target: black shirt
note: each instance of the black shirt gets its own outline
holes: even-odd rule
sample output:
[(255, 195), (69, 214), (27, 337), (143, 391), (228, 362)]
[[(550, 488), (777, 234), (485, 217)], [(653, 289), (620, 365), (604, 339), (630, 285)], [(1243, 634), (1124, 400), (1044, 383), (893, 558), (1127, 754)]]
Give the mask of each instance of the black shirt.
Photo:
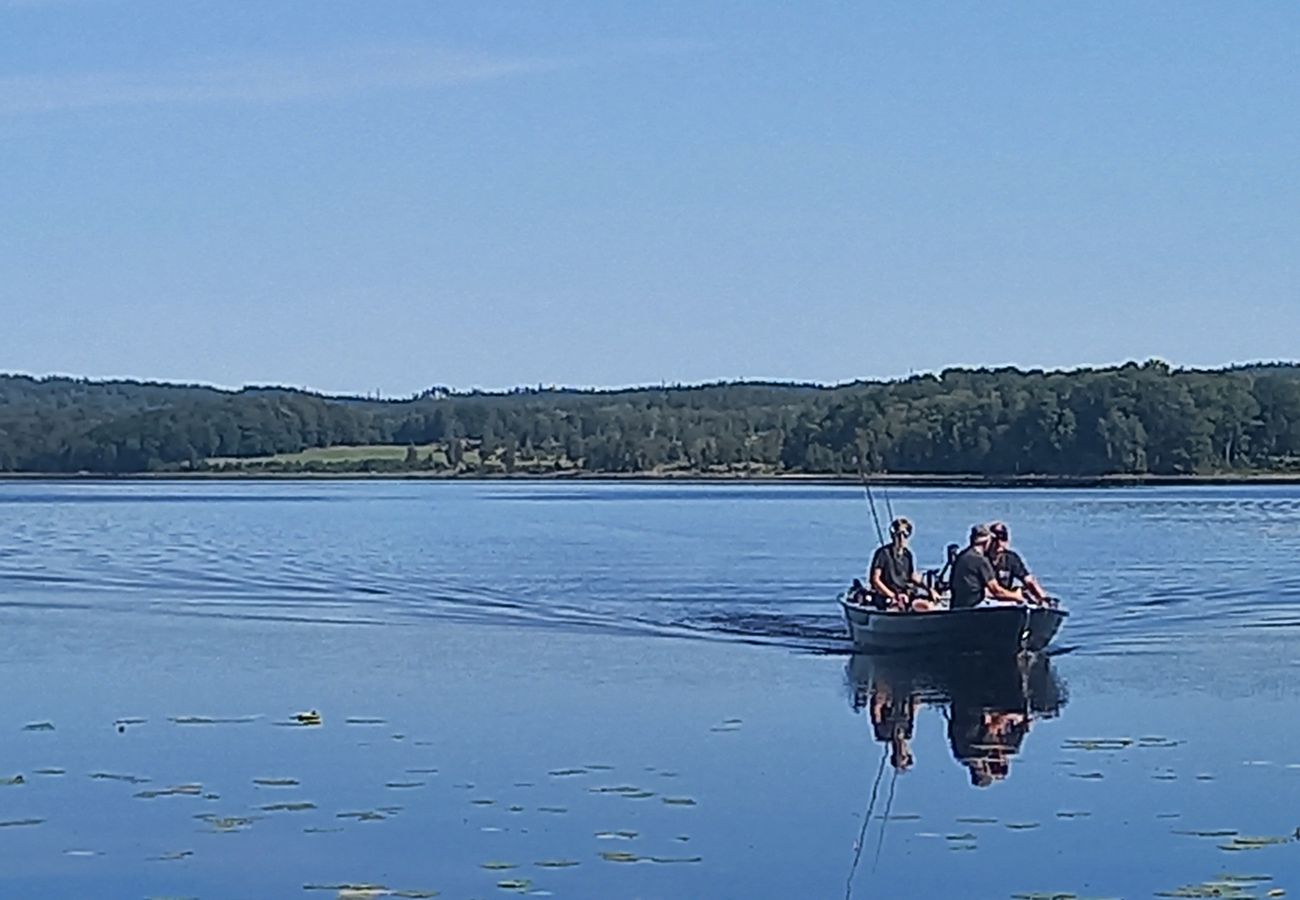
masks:
[(914, 558), (909, 548), (903, 548), (900, 554), (894, 554), (892, 545), (883, 545), (876, 550), (870, 565), (869, 572), (881, 571), (881, 581), (894, 592), (905, 592), (911, 584), (914, 572)]
[(976, 606), (984, 599), (986, 585), (995, 579), (996, 574), (992, 565), (986, 556), (974, 548), (969, 547), (958, 555), (953, 565), (951, 575), (951, 592), (950, 609), (968, 608)]
[(1015, 587), (1017, 581), (1023, 582), (1030, 574), (1022, 558), (1016, 551), (1008, 549), (998, 554), (990, 560), (993, 567), (997, 581), (1004, 587), (1010, 589)]

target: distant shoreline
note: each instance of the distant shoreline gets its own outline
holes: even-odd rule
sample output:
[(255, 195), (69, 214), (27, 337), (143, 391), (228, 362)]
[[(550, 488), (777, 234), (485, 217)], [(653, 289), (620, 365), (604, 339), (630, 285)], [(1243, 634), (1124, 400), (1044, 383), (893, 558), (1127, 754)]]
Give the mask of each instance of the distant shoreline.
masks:
[[(455, 475), (433, 472), (322, 472), (210, 471), (206, 472), (109, 473), (0, 473), (0, 482), (67, 481), (84, 482), (175, 481), (182, 482), (227, 481), (378, 481), (560, 483), (566, 482), (611, 483), (742, 485), (803, 485), (856, 486), (862, 484), (858, 475), (806, 474), (682, 473), (582, 473), (572, 472), (544, 475), (532, 473), (503, 474), (464, 473)], [(901, 475), (872, 475), (871, 486), (985, 489), (1025, 488), (1054, 489), (1203, 486), (1300, 485), (1300, 473), (1247, 473), (1205, 475), (1005, 476)]]

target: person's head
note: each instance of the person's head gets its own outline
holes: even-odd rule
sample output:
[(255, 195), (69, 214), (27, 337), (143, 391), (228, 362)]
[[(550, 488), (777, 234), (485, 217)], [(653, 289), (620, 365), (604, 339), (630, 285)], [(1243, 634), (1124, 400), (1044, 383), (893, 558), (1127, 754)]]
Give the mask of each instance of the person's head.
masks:
[(912, 524), (907, 518), (901, 517), (892, 521), (890, 525), (890, 535), (893, 542), (901, 544), (905, 544), (912, 534), (913, 530)]
[(990, 523), (989, 528), (991, 536), (991, 546), (1000, 549), (1005, 549), (1009, 544), (1009, 531), (1007, 526), (1004, 522), (998, 521)]
[(971, 785), (975, 787), (982, 788), (990, 786), (994, 780), (994, 775), (990, 772), (986, 761), (980, 758), (976, 758), (965, 761), (970, 777)]
[(977, 524), (971, 528), (970, 535), (970, 545), (982, 552), (986, 552), (988, 548), (991, 538), (991, 533), (989, 527), (983, 524)]

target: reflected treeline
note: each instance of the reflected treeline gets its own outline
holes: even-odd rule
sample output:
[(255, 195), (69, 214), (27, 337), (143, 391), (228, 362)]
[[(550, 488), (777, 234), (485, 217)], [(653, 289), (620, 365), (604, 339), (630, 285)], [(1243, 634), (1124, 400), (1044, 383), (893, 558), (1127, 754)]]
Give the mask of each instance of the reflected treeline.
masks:
[(968, 770), (972, 784), (981, 788), (1008, 777), (1010, 766), (1036, 719), (1056, 716), (1067, 702), (1067, 692), (1045, 653), (1002, 657), (959, 656), (948, 659), (858, 655), (850, 657), (847, 672), (853, 710), (869, 714), (875, 741), (887, 746), (890, 763), (897, 771), (906, 771), (916, 763), (912, 748), (917, 710), (927, 704), (941, 708), (947, 723), (947, 737), (952, 756)]

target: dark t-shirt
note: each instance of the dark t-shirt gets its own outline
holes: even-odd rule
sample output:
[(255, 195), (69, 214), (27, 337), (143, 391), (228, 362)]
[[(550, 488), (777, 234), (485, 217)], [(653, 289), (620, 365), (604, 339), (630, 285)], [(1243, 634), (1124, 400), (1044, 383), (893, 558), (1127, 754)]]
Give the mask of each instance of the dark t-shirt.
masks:
[(1016, 551), (1008, 549), (993, 557), (990, 561), (994, 569), (997, 581), (1004, 587), (1010, 589), (1014, 587), (1018, 581), (1022, 583), (1030, 574), (1022, 558)]
[(910, 549), (904, 547), (900, 555), (895, 555), (891, 545), (884, 545), (876, 550), (870, 565), (869, 572), (881, 571), (881, 580), (894, 592), (906, 591), (912, 580), (914, 572), (914, 560)]
[(995, 580), (996, 573), (987, 557), (974, 548), (968, 548), (959, 554), (953, 565), (951, 575), (951, 592), (950, 609), (959, 609), (977, 606), (984, 599), (986, 586), (989, 581)]

